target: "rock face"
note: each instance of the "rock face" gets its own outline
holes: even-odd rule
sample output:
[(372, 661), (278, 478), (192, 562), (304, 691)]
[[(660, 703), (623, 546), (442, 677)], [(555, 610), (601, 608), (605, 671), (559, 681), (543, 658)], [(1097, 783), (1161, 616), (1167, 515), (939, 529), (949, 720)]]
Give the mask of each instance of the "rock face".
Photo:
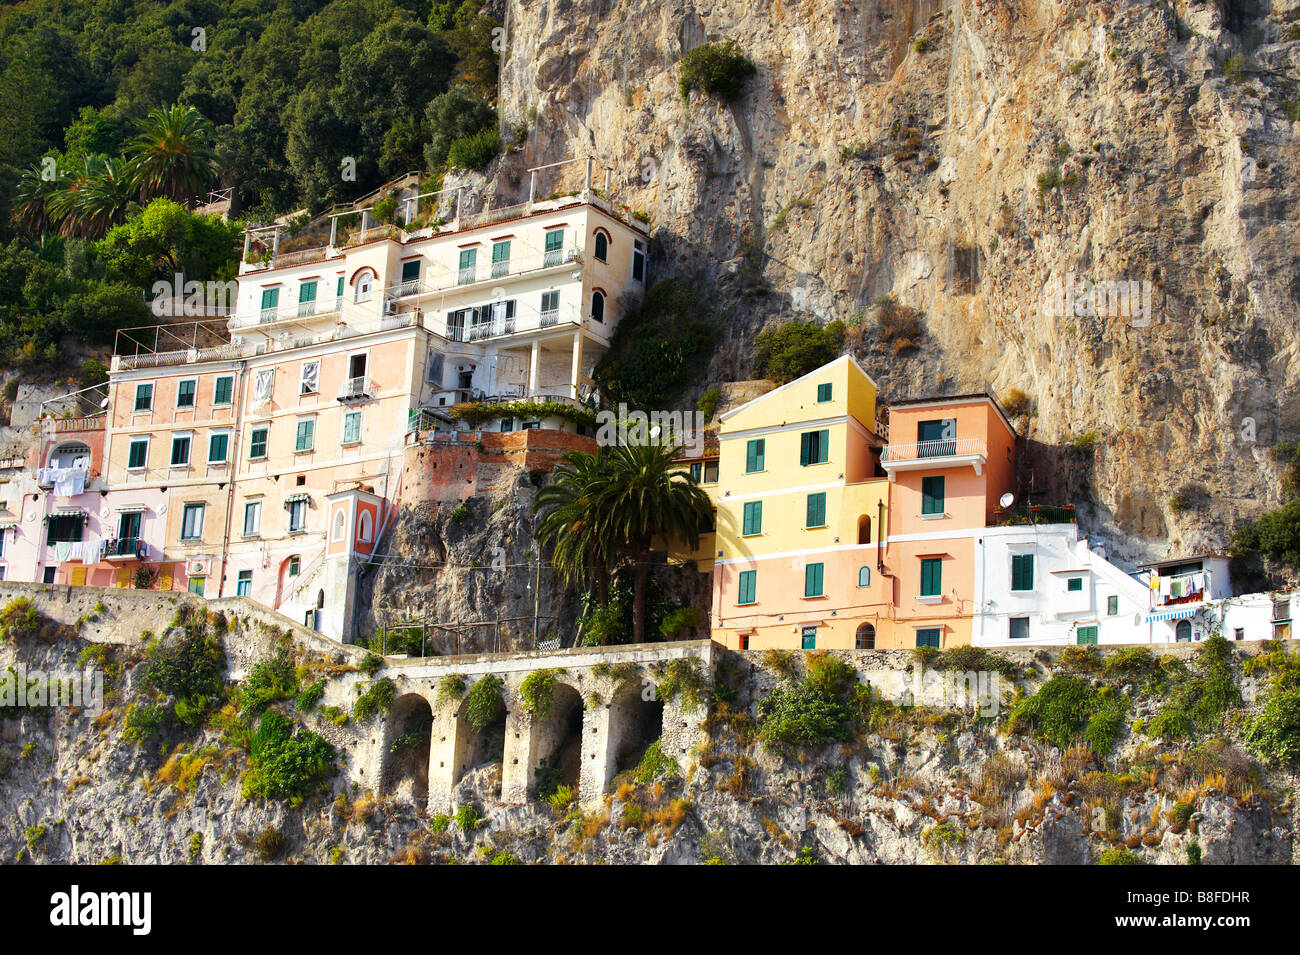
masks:
[[(555, 4), (509, 3), (500, 100), (504, 126), (529, 129), (523, 147), (500, 161), (485, 186), (499, 203), (527, 197), (527, 168), (574, 157), (595, 157), (597, 187), (610, 167), (612, 201), (650, 216), (655, 278), (679, 274), (714, 283), (733, 297), (708, 383), (750, 376), (753, 338), (766, 323), (794, 316), (849, 320), (849, 346), (881, 385), (882, 400), (942, 393), (1024, 390), (1036, 411), (1019, 422), (1044, 500), (1079, 495), (1085, 523), (1123, 560), (1220, 545), (1234, 521), (1277, 503), (1277, 473), (1268, 446), (1300, 437), (1296, 311), (1300, 277), (1293, 259), (1297, 106), (1286, 90), (1300, 57), (1295, 0), (1139, 2), (741, 0), (666, 5), (644, 0), (573, 0)], [(758, 68), (741, 99), (729, 104), (678, 89), (678, 61), (704, 41), (734, 38)], [(921, 316), (921, 335), (912, 341), (881, 326), (883, 297)], [(581, 184), (583, 163), (541, 173), (538, 195)], [(1065, 449), (1092, 431), (1097, 441), (1083, 468), (1061, 468)], [(1203, 489), (1202, 506), (1177, 513), (1168, 500), (1184, 484)], [(1076, 287), (1068, 309), (1049, 292), (1069, 280)], [(1118, 295), (1120, 282), (1137, 284), (1130, 309)]]

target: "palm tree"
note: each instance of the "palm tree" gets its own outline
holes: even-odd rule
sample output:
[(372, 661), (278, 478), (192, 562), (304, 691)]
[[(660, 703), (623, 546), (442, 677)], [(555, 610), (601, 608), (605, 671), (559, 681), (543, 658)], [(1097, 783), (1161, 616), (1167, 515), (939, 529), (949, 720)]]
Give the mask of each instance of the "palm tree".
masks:
[(561, 583), (571, 589), (589, 581), (595, 585), (600, 605), (606, 605), (612, 555), (608, 535), (594, 508), (596, 495), (608, 478), (604, 457), (574, 450), (565, 455), (562, 464), (555, 469), (552, 482), (538, 492), (534, 508), (540, 513), (534, 533), (539, 545), (553, 545), (552, 564)]
[(66, 177), (62, 170), (55, 171), (53, 175), (47, 175), (42, 164), (37, 164), (22, 173), (16, 191), (13, 213), (15, 223), (32, 235), (39, 236), (51, 229), (53, 224), (47, 205), (50, 199), (66, 188)]
[(127, 151), (131, 158), (134, 176), (142, 201), (161, 196), (181, 201), (191, 198), (216, 175), (218, 162), (216, 153), (211, 144), (213, 136), (211, 123), (193, 107), (177, 104), (165, 109), (157, 106), (138, 126), (138, 134), (127, 145)]
[(83, 156), (81, 167), (73, 173), (62, 176), (58, 181), (58, 189), (50, 191), (45, 201), (45, 212), (50, 224), (57, 224), (61, 235), (100, 238), (114, 225), (121, 222), (135, 190), (126, 160), (95, 155)]

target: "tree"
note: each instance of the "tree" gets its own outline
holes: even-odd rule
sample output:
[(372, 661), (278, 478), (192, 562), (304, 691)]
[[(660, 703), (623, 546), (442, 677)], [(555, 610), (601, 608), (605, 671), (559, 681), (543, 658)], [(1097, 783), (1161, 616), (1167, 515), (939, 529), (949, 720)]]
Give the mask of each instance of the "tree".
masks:
[(425, 165), (433, 171), (447, 163), (452, 143), (460, 139), (488, 130), (495, 130), (497, 119), (495, 111), (485, 103), (474, 98), (466, 88), (458, 86), (431, 100), (426, 111), (426, 119), (429, 129), (429, 141), (424, 150)]
[(811, 372), (838, 357), (845, 341), (844, 324), (836, 319), (823, 327), (815, 322), (806, 322), (795, 320), (761, 331), (756, 339), (755, 359), (759, 374), (780, 384), (793, 380)]
[(162, 196), (178, 201), (191, 199), (217, 175), (217, 155), (212, 146), (213, 130), (211, 124), (194, 107), (174, 105), (168, 108), (155, 108), (139, 123), (137, 135), (126, 145), (142, 200)]
[(601, 525), (601, 515), (594, 510), (596, 496), (608, 477), (605, 458), (580, 451), (565, 454), (562, 464), (555, 469), (552, 481), (537, 494), (535, 506), (540, 513), (534, 532), (539, 544), (552, 547), (552, 565), (560, 582), (573, 589), (589, 580), (595, 585), (600, 605), (604, 607), (608, 601), (609, 579), (612, 559), (607, 530)]
[(174, 273), (180, 272), (185, 280), (227, 279), (232, 277), (237, 269), (240, 230), (237, 223), (222, 222), (217, 216), (192, 214), (175, 202), (160, 198), (153, 201), (143, 210), (129, 216), (125, 222), (111, 230), (97, 246), (97, 252), (103, 260), (109, 279), (125, 282), (139, 289), (149, 289), (156, 280), (172, 281)]

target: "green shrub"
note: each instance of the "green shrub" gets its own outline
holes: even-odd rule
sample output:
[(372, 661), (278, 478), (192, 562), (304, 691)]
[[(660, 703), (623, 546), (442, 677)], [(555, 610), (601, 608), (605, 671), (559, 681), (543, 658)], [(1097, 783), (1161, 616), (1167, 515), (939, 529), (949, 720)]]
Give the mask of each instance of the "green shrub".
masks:
[(310, 684), (299, 693), (296, 700), (296, 708), (302, 712), (309, 712), (314, 709), (324, 695), (325, 679), (318, 679)]
[(469, 804), (460, 805), (455, 814), (455, 823), (462, 833), (469, 834), (479, 825), (483, 818), (477, 808)]
[(738, 98), (743, 92), (746, 81), (757, 73), (755, 65), (743, 54), (733, 38), (720, 43), (705, 43), (686, 53), (679, 66), (679, 88), (683, 99), (688, 99), (692, 89), (698, 89), (704, 94), (728, 101)]
[(1192, 842), (1187, 845), (1186, 850), (1187, 865), (1202, 865), (1202, 850), (1198, 843)]
[(673, 659), (667, 665), (663, 676), (659, 681), (657, 689), (657, 698), (666, 703), (680, 696), (682, 701), (682, 710), (687, 713), (694, 713), (707, 703), (709, 695), (709, 681), (701, 669), (700, 661), (693, 657)]
[(383, 667), (384, 663), (383, 658), (379, 655), (369, 651), (363, 658), (359, 666), (361, 671), (372, 677)]
[(1108, 677), (1132, 680), (1149, 675), (1155, 669), (1157, 662), (1152, 653), (1145, 647), (1131, 647), (1115, 651), (1106, 657), (1102, 668), (1104, 673)]
[(1142, 865), (1141, 859), (1128, 849), (1121, 846), (1115, 846), (1104, 851), (1098, 860), (1097, 865)]
[(1009, 679), (1014, 679), (1017, 672), (1017, 666), (1010, 660), (984, 648), (968, 645), (943, 651), (931, 660), (931, 664), (935, 669), (968, 672), (996, 672)]
[(128, 706), (122, 736), (124, 740), (138, 744), (144, 744), (152, 735), (171, 724), (171, 712), (167, 706), (159, 704), (146, 705), (132, 704)]
[(679, 638), (682, 634), (699, 626), (701, 621), (700, 611), (695, 606), (687, 606), (678, 608), (664, 615), (660, 625), (660, 631), (665, 640), (671, 641)]
[(452, 141), (448, 154), (448, 163), (451, 167), (479, 171), (487, 167), (502, 150), (502, 142), (497, 129), (486, 129), (460, 137)]
[(519, 691), (519, 697), (522, 708), (535, 721), (545, 719), (549, 713), (552, 705), (557, 676), (566, 673), (564, 669), (547, 668), (531, 672), (522, 682)]
[(911, 47), (916, 53), (923, 54), (929, 52), (934, 48), (934, 43), (928, 36), (922, 35), (913, 40)]
[(1114, 750), (1120, 736), (1126, 725), (1126, 716), (1128, 708), (1128, 701), (1126, 697), (1106, 686), (1099, 694), (1095, 710), (1089, 718), (1083, 733), (1084, 739), (1092, 752), (1100, 756), (1108, 755)]
[(1063, 750), (1069, 747), (1083, 730), (1099, 707), (1098, 694), (1085, 679), (1066, 674), (1056, 674), (1035, 695), (1018, 701), (1012, 708), (1009, 725), (1013, 732), (1031, 731)]
[(249, 767), (244, 776), (243, 794), (245, 798), (258, 797), (286, 801), (291, 805), (300, 805), (304, 798), (320, 787), (334, 771), (336, 754), (333, 746), (311, 730), (301, 729), (294, 735), (289, 720), (278, 712), (270, 711), (263, 715), (250, 744)]
[(680, 773), (680, 767), (675, 760), (663, 753), (661, 740), (655, 740), (646, 750), (640, 762), (633, 772), (633, 778), (636, 783), (643, 785), (648, 785), (657, 779), (675, 776)]
[(778, 749), (788, 747), (814, 747), (849, 740), (859, 720), (858, 710), (860, 685), (855, 670), (844, 662), (824, 652), (809, 655), (804, 679), (795, 684), (780, 686), (759, 704), (759, 736), (768, 745)]
[(241, 689), (241, 709), (246, 716), (258, 716), (273, 703), (296, 695), (298, 689), (293, 658), (287, 646), (281, 644), (272, 657), (259, 661), (253, 665)]
[(376, 713), (381, 712), (387, 713), (391, 707), (396, 695), (396, 686), (392, 679), (385, 677), (373, 682), (370, 686), (353, 704), (352, 717), (360, 723), (368, 722)]
[(517, 856), (505, 851), (499, 851), (493, 857), (489, 863), (491, 865), (521, 865), (523, 864)]
[(1278, 766), (1293, 765), (1300, 760), (1300, 689), (1270, 693), (1262, 711), (1248, 723), (1245, 734), (1246, 747), (1265, 763)]
[(832, 321), (823, 326), (815, 321), (791, 320), (780, 325), (765, 329), (758, 334), (755, 345), (755, 365), (759, 375), (781, 384), (803, 376), (839, 357), (845, 341), (845, 326), (841, 320)]
[(429, 824), (430, 830), (435, 833), (441, 833), (446, 831), (449, 827), (452, 820), (450, 816), (444, 813), (440, 813), (431, 817)]
[(451, 522), (458, 526), (468, 519), (469, 513), (466, 505), (462, 503), (456, 506), (453, 510), (451, 516)]
[(491, 674), (480, 678), (471, 686), (466, 697), (464, 716), (474, 728), (481, 729), (494, 723), (504, 711), (505, 707), (502, 690), (504, 685), (501, 679)]
[(449, 703), (459, 701), (464, 697), (467, 686), (466, 679), (463, 674), (447, 674), (439, 679), (436, 701), (439, 707), (445, 706)]
[(713, 387), (703, 393), (696, 403), (696, 409), (703, 417), (706, 422), (710, 421), (714, 416), (721, 399), (721, 393), (719, 388)]

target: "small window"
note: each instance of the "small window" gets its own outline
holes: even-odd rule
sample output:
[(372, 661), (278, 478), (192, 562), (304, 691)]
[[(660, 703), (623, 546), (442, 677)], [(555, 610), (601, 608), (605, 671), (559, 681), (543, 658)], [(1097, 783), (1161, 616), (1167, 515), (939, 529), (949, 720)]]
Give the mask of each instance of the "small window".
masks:
[(644, 246), (641, 240), (635, 240), (632, 261), (632, 277), (634, 281), (645, 283), (645, 255)]
[(871, 582), (871, 568), (868, 566), (864, 566), (860, 568), (858, 578), (858, 586), (862, 588), (869, 587)]
[(214, 406), (229, 405), (232, 403), (233, 391), (233, 376), (229, 375), (224, 375), (216, 378), (214, 384), (213, 402)]
[(129, 446), (127, 467), (131, 470), (139, 470), (146, 468), (149, 442), (148, 437), (133, 437), (130, 441)]
[(832, 393), (833, 387), (832, 383), (825, 383), (817, 385), (817, 402), (821, 403), (832, 401)]
[[(402, 263), (400, 295), (407, 295), (413, 294), (418, 291), (421, 266), (421, 258), (415, 258)], [(508, 258), (508, 242), (507, 244), (507, 260)]]
[(754, 473), (763, 471), (765, 466), (765, 439), (754, 439), (748, 441), (746, 447), (746, 473)]
[(804, 597), (808, 598), (824, 596), (824, 563), (808, 563), (805, 568), (805, 588)]
[(371, 541), (372, 533), (373, 519), (371, 514), (367, 509), (360, 512), (358, 520), (358, 540), (363, 543)]
[(153, 383), (143, 383), (137, 384), (135, 392), (134, 412), (146, 412), (151, 410), (152, 406), (153, 388)]
[(295, 452), (305, 452), (312, 451), (314, 447), (314, 418), (307, 418), (297, 420), (295, 444)]
[(209, 443), (208, 464), (212, 465), (226, 463), (228, 459), (229, 434), (225, 432), (218, 432), (210, 435)]
[(1009, 638), (1015, 640), (1029, 638), (1029, 624), (1030, 622), (1028, 617), (1013, 617), (1009, 619)]
[(1011, 591), (1032, 591), (1034, 587), (1034, 558), (1032, 554), (1012, 554), (1011, 559)]
[(717, 483), (719, 476), (719, 461), (716, 459), (704, 462), (704, 472), (703, 483), (708, 484)]
[(762, 519), (762, 501), (754, 501), (744, 503), (742, 536), (753, 536), (761, 533)]
[(249, 455), (251, 459), (261, 459), (266, 457), (268, 452), (269, 434), (269, 427), (258, 427), (251, 431)]
[(236, 595), (246, 597), (251, 596), (252, 580), (252, 576), (253, 572), (250, 570), (242, 570), (238, 572)]
[(476, 279), (476, 249), (462, 249), (459, 254), (458, 271), (458, 284), (472, 284)]
[(690, 477), (697, 483), (701, 483), (703, 474), (703, 464), (699, 462), (690, 464), (689, 469)]
[(756, 603), (756, 570), (748, 570), (740, 572), (739, 577), (737, 602), (741, 605), (747, 605)]
[(921, 563), (921, 573), (920, 596), (925, 597), (936, 597), (941, 595), (942, 587), (942, 558), (922, 558)]
[(824, 430), (801, 433), (801, 445), (800, 464), (803, 466), (820, 464), (828, 462), (829, 440), (829, 430)]
[(294, 578), (300, 574), (301, 566), (301, 557), (298, 555), (294, 555), (289, 558), (287, 569), (287, 575)]
[(596, 291), (592, 293), (592, 311), (591, 316), (594, 321), (603, 323), (604, 319), (605, 297), (602, 292)]
[(333, 536), (333, 541), (342, 541), (344, 537), (346, 517), (344, 510), (339, 510), (336, 514), (334, 521)]
[(320, 370), (320, 359), (304, 361), (301, 367), (300, 386), (300, 395), (316, 394), (319, 390)]
[(1072, 577), (1067, 579), (1067, 592), (1081, 592), (1083, 588), (1083, 579), (1078, 577)]
[(1118, 607), (1118, 597), (1113, 595), (1107, 597), (1107, 612), (1108, 616), (1117, 616), (1119, 612)]
[(290, 501), (287, 506), (289, 517), (289, 532), (298, 532), (304, 530), (306, 525), (307, 501), (301, 499)]
[(545, 232), (544, 247), (544, 267), (550, 267), (562, 264), (563, 258), (563, 245), (564, 229), (552, 229)]
[(543, 292), (541, 298), (541, 311), (544, 324), (554, 324), (557, 319), (559, 307), (559, 290)]
[(922, 478), (922, 515), (942, 515), (945, 510), (945, 476), (927, 476)]
[(206, 577), (202, 576), (192, 576), (188, 578), (187, 587), (188, 592), (193, 595), (204, 596), (206, 583)]
[(191, 439), (190, 435), (178, 435), (173, 437), (170, 463), (172, 467), (184, 467), (189, 465)]
[(366, 271), (357, 278), (354, 298), (356, 303), (363, 303), (371, 301), (372, 297), (372, 284), (373, 280), (370, 272)]
[(177, 409), (193, 408), (195, 403), (197, 384), (197, 379), (184, 379), (178, 382), (177, 399)]
[(317, 280), (309, 280), (301, 283), (299, 287), (299, 295), (298, 316), (309, 316), (315, 314), (315, 304), (317, 293)]
[(750, 635), (746, 634), (743, 634), (738, 636), (739, 646), (739, 650), (746, 651), (749, 649)]
[(817, 529), (826, 527), (826, 492), (817, 492), (806, 496), (806, 529)]
[(603, 262), (607, 262), (608, 248), (608, 237), (602, 232), (598, 231), (595, 235), (594, 252), (596, 259)]
[(181, 536), (181, 541), (190, 541), (202, 539), (205, 505), (201, 503), (186, 503), (183, 510)]
[(874, 626), (869, 623), (863, 623), (857, 629), (855, 636), (855, 648), (861, 650), (868, 650), (875, 649), (876, 632)]
[(509, 240), (503, 240), (492, 243), (491, 277), (500, 277), (508, 275), (511, 245)]
[(863, 545), (871, 543), (871, 518), (866, 515), (860, 515), (858, 523), (858, 544)]
[(1240, 641), (1244, 640), (1245, 634), (1245, 630), (1242, 628), (1234, 628), (1234, 641)]
[(931, 647), (936, 649), (940, 648), (941, 630), (938, 628), (926, 628), (916, 630), (916, 645), (918, 648), (923, 647)]
[(816, 641), (817, 627), (803, 627), (801, 630), (801, 648), (804, 650), (811, 650), (816, 649)]
[(257, 536), (260, 532), (261, 501), (249, 501), (244, 505), (243, 536), (248, 537)]
[(272, 321), (275, 319), (278, 306), (278, 299), (279, 287), (263, 289), (261, 299), (261, 321)]
[(361, 429), (361, 411), (353, 411), (344, 414), (342, 444), (348, 445), (360, 443)]

